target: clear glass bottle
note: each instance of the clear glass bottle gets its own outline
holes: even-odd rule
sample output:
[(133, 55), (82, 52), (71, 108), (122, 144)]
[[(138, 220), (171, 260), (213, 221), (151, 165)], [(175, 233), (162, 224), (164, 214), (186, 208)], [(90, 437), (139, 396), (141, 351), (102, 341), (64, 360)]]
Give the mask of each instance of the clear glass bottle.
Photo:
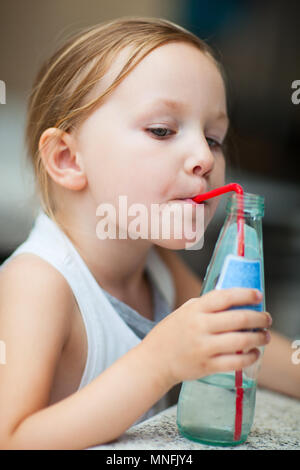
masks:
[[(195, 380), (183, 382), (180, 393), (177, 406), (177, 425), (180, 433), (188, 439), (210, 445), (227, 446), (238, 445), (246, 440), (250, 431), (254, 419), (257, 377), (264, 348), (260, 348), (260, 358), (251, 366), (239, 371), (239, 383), (235, 371), (215, 374)], [(226, 207), (227, 214), (206, 273), (200, 295), (204, 294), (215, 288), (238, 287), (252, 287), (259, 288), (263, 294), (263, 299), (260, 304), (233, 308), (249, 308), (265, 312), (263, 251), (262, 228), (262, 218), (264, 214), (264, 197), (254, 194), (244, 193), (243, 197), (235, 194), (229, 196)], [(244, 246), (244, 257), (238, 256), (238, 226), (242, 215), (244, 232), (243, 238)], [(242, 212), (240, 202), (242, 197), (243, 204)]]

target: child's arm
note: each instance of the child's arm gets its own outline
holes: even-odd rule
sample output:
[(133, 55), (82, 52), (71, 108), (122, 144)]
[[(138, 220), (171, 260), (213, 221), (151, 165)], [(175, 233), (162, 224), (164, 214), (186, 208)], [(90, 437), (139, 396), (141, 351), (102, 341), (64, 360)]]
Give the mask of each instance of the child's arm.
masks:
[[(53, 405), (48, 406), (49, 398), (55, 369), (70, 329), (70, 322), (74, 301), (63, 277), (51, 267), (45, 273), (45, 263), (40, 259), (26, 268), (17, 259), (6, 266), (0, 276), (0, 336), (7, 346), (7, 363), (0, 366), (0, 449), (82, 449), (116, 439), (172, 387), (183, 380), (190, 380), (221, 371), (238, 370), (256, 362), (259, 353), (257, 347), (267, 344), (269, 338), (262, 332), (239, 333), (242, 328), (267, 328), (269, 324), (269, 315), (246, 310), (227, 311), (230, 306), (251, 304), (259, 301), (253, 289), (227, 289), (227, 293), (213, 291), (201, 297), (191, 299), (158, 323), (140, 343), (125, 354), (85, 387)], [(238, 350), (248, 350), (241, 355), (234, 354)]]
[[(299, 398), (300, 398), (300, 365), (293, 364), (291, 358), (294, 351), (291, 346), (291, 341), (282, 335), (271, 330), (271, 341), (265, 349), (258, 379), (258, 384), (264, 387)], [(191, 297), (197, 297), (200, 293), (202, 283), (200, 279), (184, 262), (176, 252), (164, 248), (158, 247), (158, 252), (170, 269), (175, 283), (177, 296), (177, 308)]]
[(292, 341), (276, 332), (272, 331), (271, 334), (272, 339), (268, 346), (265, 349), (257, 383), (262, 386), (300, 399), (300, 364), (293, 364), (292, 359), (292, 355), (295, 350), (292, 347)]
[(46, 262), (31, 255), (29, 265), (25, 255), (20, 256), (9, 263), (0, 274), (0, 338), (6, 344), (6, 364), (0, 364), (0, 449), (81, 449), (114, 439), (120, 435), (172, 387), (168, 385), (151, 355), (145, 355), (135, 348), (125, 355), (86, 387), (55, 404), (48, 406), (54, 373), (70, 329), (70, 322), (75, 300), (63, 276)]

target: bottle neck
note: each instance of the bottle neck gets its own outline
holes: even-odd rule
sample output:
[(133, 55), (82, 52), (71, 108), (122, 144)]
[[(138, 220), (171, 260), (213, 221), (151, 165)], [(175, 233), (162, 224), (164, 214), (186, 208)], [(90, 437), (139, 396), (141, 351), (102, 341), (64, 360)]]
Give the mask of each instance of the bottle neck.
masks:
[(247, 193), (241, 194), (237, 194), (235, 193), (228, 196), (226, 207), (226, 213), (229, 215), (237, 215), (246, 218), (250, 217), (261, 218), (264, 216), (264, 197), (256, 194)]

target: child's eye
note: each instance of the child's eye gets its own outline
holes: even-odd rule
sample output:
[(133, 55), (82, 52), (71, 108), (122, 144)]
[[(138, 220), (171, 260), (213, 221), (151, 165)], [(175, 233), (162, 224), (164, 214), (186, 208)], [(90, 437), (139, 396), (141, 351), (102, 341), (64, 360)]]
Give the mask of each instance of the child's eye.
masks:
[(207, 137), (206, 139), (208, 143), (209, 147), (214, 148), (221, 148), (222, 146), (222, 144), (214, 139)]
[(148, 128), (147, 131), (150, 131), (154, 135), (159, 138), (167, 137), (166, 136), (167, 132), (169, 131), (171, 133), (173, 132), (170, 129), (161, 127), (156, 127), (158, 128)]

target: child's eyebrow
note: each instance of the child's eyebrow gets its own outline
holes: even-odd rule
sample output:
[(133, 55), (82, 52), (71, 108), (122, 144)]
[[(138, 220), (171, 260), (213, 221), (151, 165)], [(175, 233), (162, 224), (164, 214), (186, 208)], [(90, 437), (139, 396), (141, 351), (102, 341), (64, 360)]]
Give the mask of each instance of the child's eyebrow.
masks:
[[(150, 108), (163, 107), (167, 107), (175, 111), (180, 110), (184, 110), (188, 109), (188, 105), (187, 104), (183, 102), (165, 98), (160, 98), (148, 103), (144, 105), (146, 106), (145, 107), (152, 109)], [(224, 121), (227, 128), (229, 125), (229, 119), (227, 115), (227, 114), (222, 111), (219, 113), (213, 118), (217, 121)]]
[(177, 101), (170, 99), (162, 98), (158, 98), (160, 99), (157, 99), (148, 103), (147, 102), (147, 106), (155, 108), (153, 107), (157, 107), (162, 106), (168, 107), (174, 110), (182, 109), (186, 109), (187, 107), (187, 105), (183, 102)]
[(228, 130), (230, 125), (230, 121), (228, 115), (222, 111), (223, 112), (218, 113), (214, 118), (214, 120), (222, 123), (223, 125), (223, 122), (227, 133)]

